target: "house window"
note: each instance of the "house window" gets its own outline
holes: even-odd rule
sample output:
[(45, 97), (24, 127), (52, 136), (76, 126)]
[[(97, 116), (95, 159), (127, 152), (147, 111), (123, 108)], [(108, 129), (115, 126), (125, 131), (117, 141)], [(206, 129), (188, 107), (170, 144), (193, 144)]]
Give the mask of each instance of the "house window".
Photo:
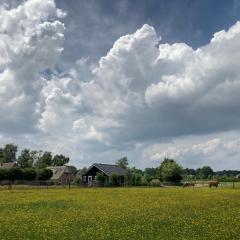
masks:
[(87, 178), (86, 176), (83, 176), (83, 181), (86, 182)]

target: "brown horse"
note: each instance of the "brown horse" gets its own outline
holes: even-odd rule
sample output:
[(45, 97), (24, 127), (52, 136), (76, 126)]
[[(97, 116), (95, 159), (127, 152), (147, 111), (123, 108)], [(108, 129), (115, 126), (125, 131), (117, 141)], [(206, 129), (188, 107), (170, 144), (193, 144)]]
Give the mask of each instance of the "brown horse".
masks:
[(214, 181), (210, 181), (209, 184), (209, 188), (214, 187), (216, 187), (217, 189), (219, 182), (219, 180), (212, 180)]

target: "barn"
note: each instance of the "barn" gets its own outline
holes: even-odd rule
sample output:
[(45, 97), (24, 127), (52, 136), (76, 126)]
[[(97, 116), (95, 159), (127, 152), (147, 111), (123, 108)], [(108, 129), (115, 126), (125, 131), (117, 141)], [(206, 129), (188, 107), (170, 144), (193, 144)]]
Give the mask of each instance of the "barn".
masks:
[(50, 182), (57, 184), (67, 184), (73, 180), (75, 176), (74, 170), (73, 170), (71, 166), (51, 166), (46, 168), (52, 170), (53, 174), (50, 180)]
[(96, 185), (97, 181), (97, 177), (96, 177), (98, 173), (102, 173), (105, 177), (106, 178), (106, 182), (109, 182), (111, 176), (115, 175), (116, 177), (115, 185), (117, 186), (121, 186), (124, 185), (124, 181), (125, 177), (127, 174), (127, 170), (117, 165), (107, 164), (98, 163), (94, 163), (94, 164), (90, 166), (84, 175), (82, 175), (82, 181), (85, 185), (92, 186)]

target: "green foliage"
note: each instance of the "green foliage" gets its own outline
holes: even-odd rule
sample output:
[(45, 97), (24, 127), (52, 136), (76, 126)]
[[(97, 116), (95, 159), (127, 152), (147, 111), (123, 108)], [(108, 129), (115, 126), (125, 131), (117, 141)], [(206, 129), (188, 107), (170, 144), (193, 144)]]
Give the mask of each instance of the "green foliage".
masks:
[(10, 144), (6, 144), (2, 150), (1, 151), (1, 156), (2, 162), (12, 162), (16, 161), (17, 145), (15, 145), (11, 143)]
[(109, 186), (118, 186), (118, 175), (114, 173), (110, 176), (109, 181)]
[(100, 172), (99, 171), (96, 175), (96, 179), (102, 187), (103, 186), (106, 184), (107, 178), (104, 173)]
[(83, 176), (87, 171), (87, 168), (85, 167), (83, 168), (78, 170), (78, 174), (79, 176)]
[(5, 180), (9, 179), (8, 178), (7, 175), (7, 171), (4, 169), (0, 169), (0, 181)]
[(65, 157), (65, 156), (61, 154), (59, 155), (55, 155), (52, 160), (52, 166), (62, 166), (68, 163), (69, 161), (69, 157)]
[(45, 169), (39, 169), (37, 172), (37, 179), (40, 180), (48, 180), (52, 177), (53, 173), (52, 170), (44, 168)]
[(52, 165), (52, 153), (50, 152), (44, 151), (46, 152), (41, 153), (43, 152), (40, 152), (38, 159), (35, 165), (35, 167), (39, 169), (43, 169), (47, 167)]
[(73, 184), (76, 185), (80, 185), (82, 182), (82, 178), (80, 176), (76, 176), (73, 181)]
[(31, 151), (29, 149), (25, 149), (21, 152), (20, 156), (19, 156), (17, 161), (18, 165), (19, 166), (23, 168), (27, 168), (32, 166), (33, 162), (33, 157), (32, 159)]
[(4, 148), (0, 148), (0, 163), (3, 163), (4, 162), (3, 149)]
[(151, 182), (151, 180), (157, 178), (158, 174), (158, 172), (157, 168), (146, 168), (144, 171), (144, 181), (147, 182)]
[(171, 159), (165, 158), (163, 162), (161, 164), (159, 168), (159, 176), (160, 180), (165, 181), (171, 182), (178, 183), (182, 180), (182, 176), (181, 176), (183, 171), (182, 168), (175, 160)]
[(117, 165), (125, 169), (127, 169), (128, 165), (129, 165), (128, 160), (128, 158), (126, 157), (124, 157), (122, 158), (118, 160), (117, 159), (116, 165)]
[(213, 177), (214, 173), (214, 172), (211, 167), (207, 166), (203, 166), (205, 167), (199, 168), (196, 170), (196, 174), (199, 179), (211, 179)]
[(142, 175), (135, 173), (136, 174), (132, 174), (131, 181), (131, 185), (136, 186), (140, 186), (142, 183)]
[(23, 173), (23, 178), (22, 176), (23, 180), (31, 181), (34, 181), (36, 178), (37, 174), (35, 169), (29, 168), (25, 168), (27, 169), (22, 169)]
[(11, 168), (13, 169), (8, 169), (6, 172), (7, 176), (7, 180), (12, 181), (18, 180), (22, 180), (23, 178), (23, 171), (19, 168)]

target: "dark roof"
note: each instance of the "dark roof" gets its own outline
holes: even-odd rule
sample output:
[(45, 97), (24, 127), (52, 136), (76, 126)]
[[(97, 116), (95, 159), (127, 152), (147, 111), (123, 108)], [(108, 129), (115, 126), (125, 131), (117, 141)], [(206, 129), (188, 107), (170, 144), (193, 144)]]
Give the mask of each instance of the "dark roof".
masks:
[(106, 164), (98, 163), (94, 163), (87, 171), (87, 172), (94, 167), (98, 168), (100, 170), (106, 174), (106, 175), (111, 176), (113, 174), (115, 174), (121, 176), (125, 176), (127, 174), (127, 170), (117, 165)]

